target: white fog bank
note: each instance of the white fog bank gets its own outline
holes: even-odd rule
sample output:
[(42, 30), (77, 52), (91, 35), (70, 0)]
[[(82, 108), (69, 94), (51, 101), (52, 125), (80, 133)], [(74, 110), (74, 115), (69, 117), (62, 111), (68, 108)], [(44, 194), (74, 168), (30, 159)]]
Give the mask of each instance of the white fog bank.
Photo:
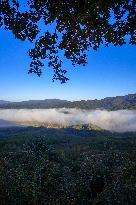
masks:
[[(14, 123), (21, 124), (19, 125), (24, 124), (29, 125), (33, 123), (44, 124), (52, 124), (65, 125), (86, 124), (90, 124), (88, 123), (94, 124), (102, 128), (107, 130), (120, 132), (131, 131), (136, 131), (136, 110), (120, 110), (116, 111), (98, 110), (89, 110), (71, 109), (63, 108), (61, 109), (1, 109), (0, 112), (0, 120), (2, 120)], [(0, 126), (1, 128), (1, 124), (0, 122)]]

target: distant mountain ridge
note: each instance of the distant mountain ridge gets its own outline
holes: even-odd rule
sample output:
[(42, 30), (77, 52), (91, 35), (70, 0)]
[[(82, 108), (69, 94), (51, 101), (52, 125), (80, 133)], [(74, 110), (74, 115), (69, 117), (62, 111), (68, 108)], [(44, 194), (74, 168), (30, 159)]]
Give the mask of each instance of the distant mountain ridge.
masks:
[(124, 96), (108, 97), (105, 98), (100, 100), (94, 99), (96, 100), (87, 100), (75, 101), (71, 101), (56, 99), (35, 100), (24, 101), (20, 102), (11, 102), (0, 100), (0, 109), (40, 109), (59, 108), (70, 108), (89, 109), (103, 109), (110, 110), (129, 109), (136, 109), (136, 93), (134, 94), (129, 94)]
[(9, 101), (1, 100), (0, 101), (0, 105), (10, 103)]

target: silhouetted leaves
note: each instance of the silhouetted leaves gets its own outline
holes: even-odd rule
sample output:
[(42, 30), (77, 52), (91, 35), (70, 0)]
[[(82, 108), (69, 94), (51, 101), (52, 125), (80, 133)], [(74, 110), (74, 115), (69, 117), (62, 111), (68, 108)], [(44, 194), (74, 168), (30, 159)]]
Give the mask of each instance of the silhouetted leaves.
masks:
[[(47, 59), (49, 67), (53, 68), (54, 72), (53, 80), (60, 80), (62, 83), (67, 81), (68, 79), (65, 75), (67, 71), (62, 69), (62, 61), (60, 52), (75, 65), (85, 65), (87, 62), (87, 50), (96, 50), (103, 44), (107, 46), (112, 43), (115, 46), (120, 46), (126, 43), (126, 36), (129, 36), (129, 44), (136, 45), (136, 25), (135, 21), (136, 17), (136, 0), (127, 0), (123, 1), (119, 0), (108, 1), (98, 0), (100, 1), (92, 0), (51, 0), (43, 0), (39, 1), (33, 0), (28, 0), (26, 4), (15, 0), (2, 0), (0, 3), (0, 27), (3, 26), (7, 30), (11, 30), (16, 38), (23, 41), (27, 39), (31, 42), (35, 40), (33, 49), (30, 49), (29, 54), (32, 59), (32, 63), (30, 65), (30, 73), (35, 72), (39, 77), (42, 73), (41, 69), (44, 65), (42, 61)], [(40, 37), (36, 37), (40, 32), (39, 23), (40, 19), (45, 25), (45, 33)], [(52, 25), (54, 29), (54, 33), (53, 34), (46, 29), (46, 25)]]

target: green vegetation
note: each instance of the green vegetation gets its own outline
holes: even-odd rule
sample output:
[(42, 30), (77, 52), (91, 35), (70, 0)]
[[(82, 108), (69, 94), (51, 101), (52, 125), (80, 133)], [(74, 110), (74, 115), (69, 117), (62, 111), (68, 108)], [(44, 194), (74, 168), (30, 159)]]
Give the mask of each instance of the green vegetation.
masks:
[(136, 133), (127, 133), (121, 134), (102, 131), (94, 131), (74, 129), (72, 128), (64, 129), (30, 128), (11, 128), (5, 129), (1, 127), (0, 132), (0, 205), (38, 205), (42, 204), (47, 205), (123, 205), (134, 205), (136, 201)]

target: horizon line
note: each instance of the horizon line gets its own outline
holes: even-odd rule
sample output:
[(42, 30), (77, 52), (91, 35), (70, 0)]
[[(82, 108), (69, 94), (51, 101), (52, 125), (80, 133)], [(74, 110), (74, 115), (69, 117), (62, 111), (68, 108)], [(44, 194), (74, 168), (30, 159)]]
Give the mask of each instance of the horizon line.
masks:
[(136, 95), (136, 93), (129, 93), (125, 95), (110, 96), (105, 97), (98, 99), (99, 98), (91, 99), (87, 98), (89, 99), (83, 99), (71, 100), (73, 99), (69, 100), (71, 99), (67, 100), (69, 99), (56, 98), (52, 98), (38, 99), (29, 99), (16, 101), (6, 100), (0, 99), (0, 101), (6, 102), (9, 103), (26, 102), (31, 101), (40, 101), (51, 100), (55, 100), (68, 101), (73, 102), (77, 101), (81, 101), (96, 100), (102, 100), (106, 98), (110, 98), (123, 97), (130, 95)]

